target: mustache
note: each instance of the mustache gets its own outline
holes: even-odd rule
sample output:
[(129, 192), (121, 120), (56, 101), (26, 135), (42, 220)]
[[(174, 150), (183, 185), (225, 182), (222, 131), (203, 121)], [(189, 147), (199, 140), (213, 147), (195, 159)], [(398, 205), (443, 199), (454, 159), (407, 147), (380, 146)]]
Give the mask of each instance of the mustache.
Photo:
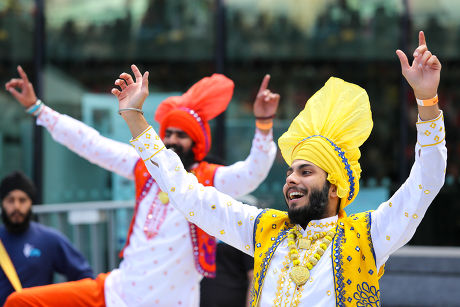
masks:
[[(1, 219), (4, 225), (7, 229), (9, 231), (12, 233), (21, 233), (28, 229), (31, 220), (32, 214), (32, 209), (30, 208), (26, 213), (22, 213), (17, 210), (15, 210), (9, 214), (7, 215), (5, 211), (6, 210), (2, 210), (0, 216), (1, 214)], [(12, 222), (11, 220), (14, 215), (19, 215), (23, 217), (25, 217), (24, 218), (23, 222), (17, 223)]]
[(184, 151), (182, 146), (175, 144), (171, 144), (166, 146), (167, 149), (171, 149), (175, 151), (173, 152), (179, 153), (183, 153), (183, 151)]
[(16, 210), (12, 212), (8, 215), (11, 217), (17, 215), (21, 216), (23, 217), (27, 215), (28, 214), (25, 214), (19, 211), (20, 210)]

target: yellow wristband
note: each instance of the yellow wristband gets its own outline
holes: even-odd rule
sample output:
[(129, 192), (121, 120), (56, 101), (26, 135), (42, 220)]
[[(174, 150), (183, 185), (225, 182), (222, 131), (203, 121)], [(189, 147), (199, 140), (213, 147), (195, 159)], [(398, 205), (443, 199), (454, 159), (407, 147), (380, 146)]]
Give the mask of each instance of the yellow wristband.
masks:
[(421, 106), (432, 106), (438, 103), (438, 95), (436, 95), (436, 96), (430, 99), (425, 99), (423, 100), (416, 98), (417, 104)]
[(273, 121), (272, 121), (268, 123), (261, 123), (261, 122), (256, 120), (256, 127), (261, 130), (268, 130), (272, 128), (273, 126)]

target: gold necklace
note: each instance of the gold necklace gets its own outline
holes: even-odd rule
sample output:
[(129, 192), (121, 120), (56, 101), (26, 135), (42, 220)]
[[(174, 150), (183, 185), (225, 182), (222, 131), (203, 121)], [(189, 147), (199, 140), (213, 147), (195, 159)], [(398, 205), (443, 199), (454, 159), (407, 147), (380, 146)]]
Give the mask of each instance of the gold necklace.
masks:
[[(313, 235), (310, 240), (306, 238), (295, 228), (291, 228), (288, 234), (288, 240), (289, 256), (293, 264), (293, 267), (289, 275), (290, 277), (297, 286), (301, 286), (307, 282), (310, 277), (310, 270), (316, 265), (335, 236), (335, 230), (331, 230), (327, 232), (323, 232)], [(300, 265), (299, 254), (296, 244), (296, 240), (299, 249), (310, 249), (314, 241), (319, 239), (321, 239), (319, 246), (316, 249), (313, 255), (308, 260), (305, 266)]]

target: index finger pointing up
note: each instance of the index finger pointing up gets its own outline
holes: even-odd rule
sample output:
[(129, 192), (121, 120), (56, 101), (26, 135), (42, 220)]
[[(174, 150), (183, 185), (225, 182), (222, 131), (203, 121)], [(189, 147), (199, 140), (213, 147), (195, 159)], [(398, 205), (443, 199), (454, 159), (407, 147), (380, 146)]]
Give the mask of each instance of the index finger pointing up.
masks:
[(264, 77), (264, 78), (260, 86), (258, 93), (259, 94), (263, 93), (267, 88), (270, 80), (270, 75), (268, 74), (267, 73)]
[(142, 81), (142, 75), (136, 65), (132, 64), (134, 65), (131, 65), (131, 68), (133, 72), (136, 79), (136, 83)]
[(17, 69), (19, 74), (24, 82), (27, 84), (29, 83), (29, 81), (27, 75), (24, 71), (20, 65), (18, 65)]
[(419, 46), (424, 45), (426, 45), (426, 41), (425, 36), (423, 31), (420, 31), (419, 34)]

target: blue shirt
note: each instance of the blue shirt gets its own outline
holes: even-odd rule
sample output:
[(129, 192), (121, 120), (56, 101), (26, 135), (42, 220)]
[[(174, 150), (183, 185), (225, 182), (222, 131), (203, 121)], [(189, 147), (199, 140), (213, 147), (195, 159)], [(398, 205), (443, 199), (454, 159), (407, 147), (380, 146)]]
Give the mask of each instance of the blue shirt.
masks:
[[(29, 229), (23, 233), (17, 234), (13, 234), (7, 231), (4, 225), (0, 225), (0, 237), (14, 265), (23, 288), (45, 285), (53, 283), (53, 276), (55, 272), (65, 275), (69, 281), (78, 280), (84, 278), (94, 278), (93, 272), (87, 261), (81, 253), (73, 247), (69, 240), (58, 231), (35, 222), (31, 222)], [(14, 290), (8, 279), (0, 267), (0, 307), (6, 299)]]

